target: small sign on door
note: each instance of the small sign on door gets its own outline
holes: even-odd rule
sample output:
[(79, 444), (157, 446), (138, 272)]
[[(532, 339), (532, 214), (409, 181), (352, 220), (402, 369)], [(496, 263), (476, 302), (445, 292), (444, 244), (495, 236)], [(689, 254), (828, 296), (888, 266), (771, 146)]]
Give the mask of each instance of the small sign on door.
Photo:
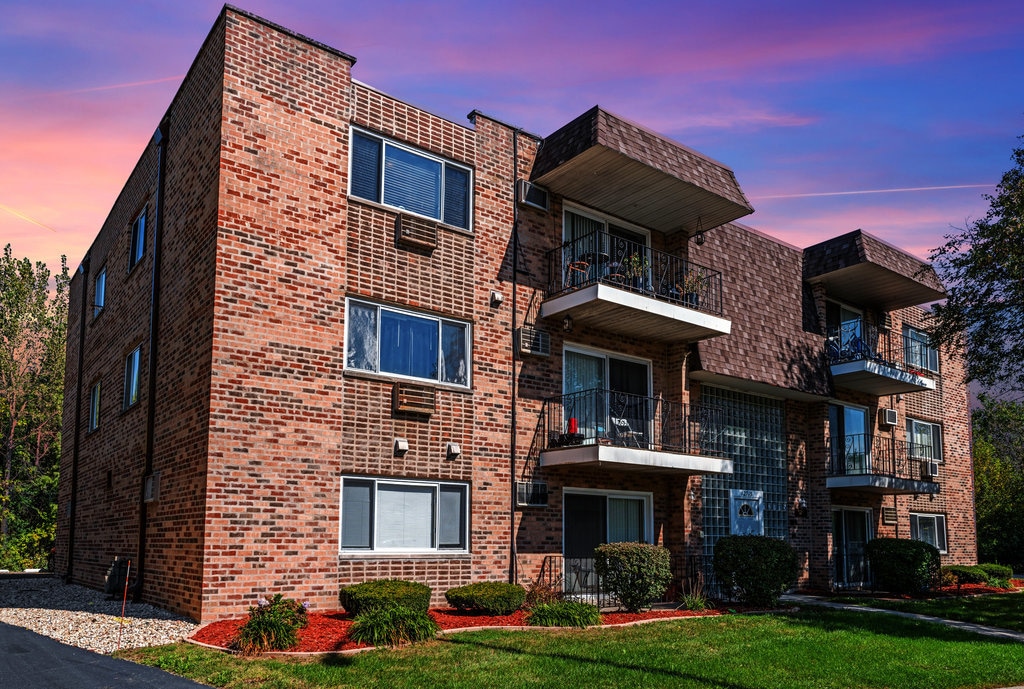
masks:
[(730, 494), (730, 534), (735, 535), (764, 535), (764, 500), (763, 491), (731, 489)]

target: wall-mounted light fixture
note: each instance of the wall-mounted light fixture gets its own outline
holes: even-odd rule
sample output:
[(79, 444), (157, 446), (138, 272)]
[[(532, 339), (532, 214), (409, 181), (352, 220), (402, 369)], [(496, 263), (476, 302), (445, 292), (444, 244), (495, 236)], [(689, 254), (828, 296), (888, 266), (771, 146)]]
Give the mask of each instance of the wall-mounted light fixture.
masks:
[(490, 304), (492, 308), (496, 308), (500, 307), (503, 303), (504, 297), (502, 293), (496, 290), (490, 290)]
[(800, 496), (796, 501), (794, 512), (796, 516), (802, 518), (807, 516), (808, 512), (808, 508), (806, 499)]
[(698, 216), (694, 238), (694, 242), (699, 246), (703, 245), (706, 240), (702, 223), (702, 218)]
[(571, 315), (566, 315), (563, 319), (562, 324), (562, 328), (564, 332), (571, 333), (573, 330), (573, 320)]
[(689, 491), (689, 500), (692, 502), (696, 500), (696, 493), (694, 489), (695, 488), (690, 488)]
[(461, 455), (461, 449), (458, 443), (452, 442), (448, 442), (446, 446), (446, 460), (452, 461), (458, 459)]
[(395, 457), (404, 457), (409, 450), (409, 444), (406, 438), (397, 437), (394, 438), (393, 453)]

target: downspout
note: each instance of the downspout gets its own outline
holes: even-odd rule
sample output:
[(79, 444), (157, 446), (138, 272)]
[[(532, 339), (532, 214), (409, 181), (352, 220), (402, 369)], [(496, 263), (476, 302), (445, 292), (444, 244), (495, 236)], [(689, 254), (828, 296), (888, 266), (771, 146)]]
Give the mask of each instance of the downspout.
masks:
[(517, 421), (516, 402), (517, 398), (516, 375), (516, 356), (515, 337), (517, 309), (519, 250), (518, 231), (518, 139), (519, 129), (513, 129), (513, 218), (512, 239), (513, 243), (512, 262), (512, 311), (510, 340), (511, 346), (511, 372), (510, 376), (511, 406), (510, 424), (511, 428), (510, 453), (510, 541), (509, 582), (514, 584), (518, 582), (515, 524), (516, 514), (516, 484)]
[(169, 124), (165, 117), (152, 137), (157, 147), (157, 176), (154, 225), (150, 315), (145, 460), (139, 495), (139, 522), (138, 549), (136, 563), (136, 577), (132, 592), (133, 598), (137, 603), (142, 599), (145, 568), (147, 517), (146, 482), (152, 473), (155, 437), (157, 381), (158, 333), (159, 322), (162, 245), (166, 165), (166, 152)]
[(76, 521), (80, 448), (82, 405), (82, 385), (86, 336), (86, 322), (88, 315), (89, 271), (90, 257), (87, 252), (79, 268), (79, 274), (82, 278), (82, 289), (80, 320), (79, 325), (80, 330), (77, 363), (76, 396), (76, 404), (71, 474), (71, 492), (69, 506), (69, 523), (67, 560), (64, 578), (66, 583), (73, 583), (75, 527)]

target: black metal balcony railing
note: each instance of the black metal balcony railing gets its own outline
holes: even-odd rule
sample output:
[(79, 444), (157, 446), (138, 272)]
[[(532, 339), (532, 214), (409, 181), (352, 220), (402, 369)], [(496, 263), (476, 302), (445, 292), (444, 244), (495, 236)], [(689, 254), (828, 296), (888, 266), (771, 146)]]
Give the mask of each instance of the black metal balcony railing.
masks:
[(690, 262), (684, 259), (608, 233), (598, 231), (568, 242), (548, 253), (549, 284), (547, 296), (552, 297), (598, 283), (607, 284), (652, 298), (716, 315), (722, 314), (722, 277), (720, 272)]
[(601, 389), (593, 389), (545, 399), (544, 428), (548, 449), (590, 444), (603, 444), (695, 455), (724, 456), (722, 411), (715, 407), (677, 403), (655, 398)]
[(931, 446), (904, 441), (891, 438), (873, 437), (867, 434), (847, 435), (839, 444), (829, 439), (829, 476), (871, 475), (910, 480), (921, 480), (920, 461), (937, 459)]
[(931, 376), (929, 369), (935, 368), (936, 358), (935, 349), (926, 343), (905, 335), (895, 335), (888, 330), (882, 329), (862, 319), (847, 321), (838, 326), (828, 328), (826, 340), (826, 349), (830, 364), (838, 364), (854, 361), (872, 361), (899, 370), (903, 370), (923, 376)]

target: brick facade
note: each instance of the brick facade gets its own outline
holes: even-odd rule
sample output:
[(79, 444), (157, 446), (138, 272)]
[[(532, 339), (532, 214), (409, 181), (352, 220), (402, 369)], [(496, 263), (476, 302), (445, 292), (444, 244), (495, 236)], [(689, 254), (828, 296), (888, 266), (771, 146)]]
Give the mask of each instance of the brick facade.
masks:
[[(706, 511), (697, 463), (657, 468), (672, 452), (623, 450), (598, 439), (581, 450), (641, 461), (635, 472), (588, 461), (554, 462), (552, 439), (552, 398), (569, 390), (565, 351), (645, 367), (644, 399), (662, 409), (700, 402), (702, 386), (719, 386), (785, 399), (786, 504), (807, 500), (807, 514), (790, 516), (787, 536), (803, 557), (807, 585), (832, 585), (832, 507), (870, 508), (874, 534), (908, 536), (910, 512), (946, 515), (950, 562), (972, 561), (975, 551), (967, 396), (954, 360), (944, 355), (936, 389), (889, 398), (834, 387), (823, 353), (825, 287), (805, 281), (804, 252), (731, 221), (751, 211), (729, 168), (596, 108), (544, 140), (475, 111), (466, 126), (447, 121), (351, 79), (355, 58), (230, 7), (224, 9), (72, 282), (56, 567), (73, 581), (99, 587), (114, 556), (130, 557), (143, 569), (135, 587), (138, 597), (205, 621), (242, 614), (257, 598), (279, 592), (308, 601), (316, 610), (337, 608), (337, 587), (374, 578), (401, 577), (429, 583), (439, 604), (446, 588), (481, 580), (535, 580), (561, 557), (570, 530), (566, 495), (577, 501), (622, 498), (625, 510), (643, 509), (636, 527), (681, 558), (701, 555)], [(648, 336), (622, 311), (611, 330), (579, 308), (571, 331), (562, 330), (562, 316), (545, 317), (567, 210), (593, 215), (645, 238), (649, 256), (670, 255), (673, 267), (690, 259), (722, 273), (722, 311), (732, 331), (715, 337)], [(937, 494), (897, 495), (826, 488), (829, 404), (838, 400), (864, 405), (874, 425), (879, 407), (942, 425), (945, 453)], [(352, 127), (472, 172), (470, 228), (413, 218), (433, 237), (425, 244), (403, 242), (401, 209), (351, 194)], [(343, 482), (379, 480), (421, 487), (467, 487), (467, 547), (400, 550), (341, 548)], [(465, 325), (471, 333), (469, 384), (430, 383), (346, 365), (347, 309), (353, 301)], [(623, 174), (652, 174), (670, 201), (645, 226), (628, 210), (627, 185), (594, 183), (590, 174), (573, 177), (571, 159), (613, 151), (624, 157)], [(550, 337), (550, 356), (517, 356), (514, 332), (527, 325)], [(141, 346), (139, 401), (123, 409), (124, 359)], [(549, 181), (549, 210), (516, 203), (516, 181)], [(433, 396), (430, 413), (396, 410), (393, 396), (401, 383)], [(514, 502), (516, 481), (546, 483), (548, 505), (521, 507)], [(145, 212), (148, 230), (142, 262), (127, 270), (132, 223)], [(98, 380), (102, 389), (99, 427), (86, 433), (89, 391)], [(892, 310), (893, 328), (923, 324), (924, 312), (915, 307)], [(95, 274), (107, 267), (106, 307), (93, 316)], [(906, 254), (874, 245), (873, 261), (893, 261), (906, 273)], [(690, 239), (715, 212), (725, 219), (700, 244)], [(897, 525), (881, 524), (882, 506), (897, 507)], [(145, 501), (142, 488), (155, 477), (159, 494)], [(408, 443), (408, 452), (395, 452), (396, 438)], [(571, 184), (584, 185), (578, 193), (558, 192)], [(673, 318), (692, 318), (676, 305)]]

